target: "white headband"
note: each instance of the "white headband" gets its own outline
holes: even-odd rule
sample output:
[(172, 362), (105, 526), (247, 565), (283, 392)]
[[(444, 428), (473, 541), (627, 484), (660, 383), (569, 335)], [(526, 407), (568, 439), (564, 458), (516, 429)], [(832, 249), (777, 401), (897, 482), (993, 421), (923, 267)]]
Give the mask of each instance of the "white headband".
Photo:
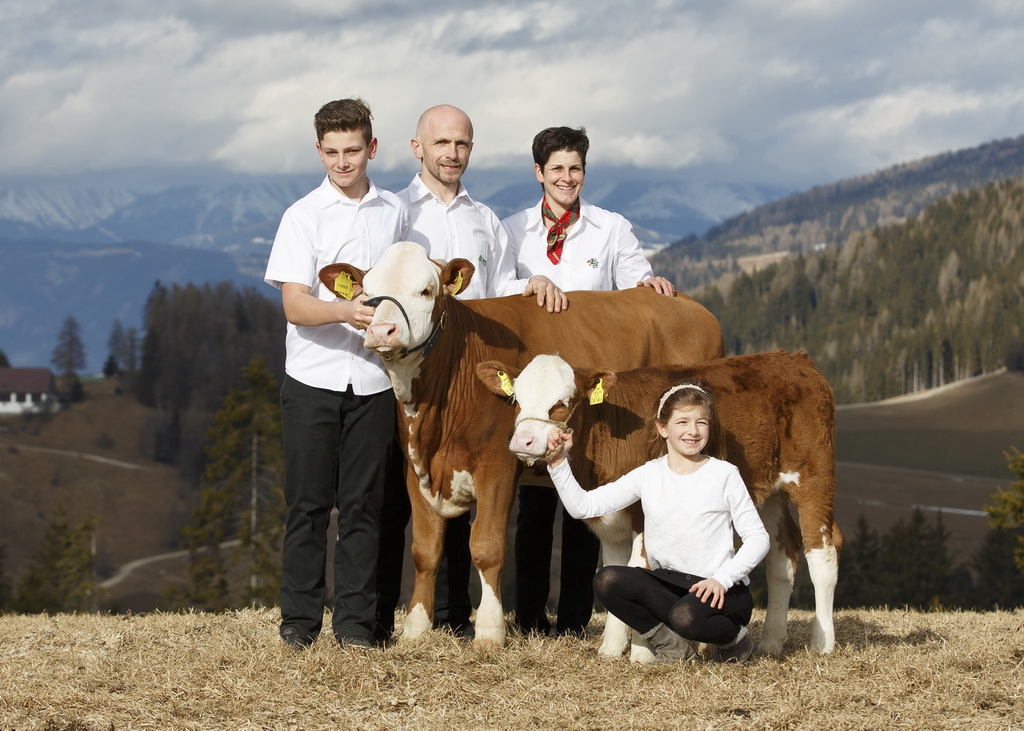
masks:
[(694, 384), (687, 383), (674, 386), (664, 393), (659, 403), (655, 416), (656, 419), (659, 418), (661, 412), (667, 400), (671, 395), (680, 390), (690, 388), (706, 395), (708, 394), (705, 390)]

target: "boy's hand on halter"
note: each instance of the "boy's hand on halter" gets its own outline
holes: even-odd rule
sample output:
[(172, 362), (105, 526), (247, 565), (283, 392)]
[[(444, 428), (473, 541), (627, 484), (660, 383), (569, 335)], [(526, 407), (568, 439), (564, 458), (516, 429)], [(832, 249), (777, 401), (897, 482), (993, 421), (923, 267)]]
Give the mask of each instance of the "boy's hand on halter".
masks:
[(710, 597), (710, 607), (717, 609), (723, 608), (726, 591), (725, 587), (715, 579), (709, 578), (693, 584), (688, 592), (695, 593), (702, 603), (707, 603)]
[(565, 459), (569, 450), (571, 449), (573, 442), (571, 433), (566, 433), (559, 429), (555, 429), (549, 438), (546, 459), (549, 468), (555, 467)]

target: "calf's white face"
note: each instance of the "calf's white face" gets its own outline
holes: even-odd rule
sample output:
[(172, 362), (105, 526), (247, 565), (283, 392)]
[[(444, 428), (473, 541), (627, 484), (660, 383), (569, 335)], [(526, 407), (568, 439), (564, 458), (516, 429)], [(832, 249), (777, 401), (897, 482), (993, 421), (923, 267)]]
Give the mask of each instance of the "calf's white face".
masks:
[(552, 423), (554, 415), (559, 417), (553, 421), (563, 421), (568, 418), (570, 405), (576, 393), (576, 384), (573, 369), (560, 357), (552, 355), (537, 355), (524, 369), (514, 383), (515, 397), (520, 410), (517, 417), (515, 431), (510, 442), (510, 448), (520, 460), (530, 465), (547, 454), (548, 439), (559, 425)]
[(392, 300), (384, 299), (378, 305), (372, 322), (366, 331), (364, 342), (366, 348), (375, 351), (386, 359), (402, 348), (411, 348), (423, 342), (430, 334), (435, 303), (441, 292), (439, 266), (431, 260), (422, 246), (411, 242), (401, 242), (388, 247), (375, 266), (365, 274), (362, 284), (367, 298), (382, 296), (391, 297), (402, 305), (400, 309)]

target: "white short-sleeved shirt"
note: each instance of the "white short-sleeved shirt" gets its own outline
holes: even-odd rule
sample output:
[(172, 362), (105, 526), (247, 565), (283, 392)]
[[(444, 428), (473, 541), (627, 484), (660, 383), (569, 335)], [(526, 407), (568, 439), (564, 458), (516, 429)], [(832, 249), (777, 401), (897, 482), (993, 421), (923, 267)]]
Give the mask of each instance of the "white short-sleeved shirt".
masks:
[[(711, 458), (691, 474), (678, 475), (669, 468), (666, 455), (634, 469), (619, 479), (585, 492), (574, 477), (568, 459), (548, 470), (567, 512), (575, 518), (597, 517), (619, 510), (640, 500), (645, 518), (644, 542), (651, 568), (665, 568), (717, 580), (727, 589), (738, 583), (749, 583), (749, 574), (766, 555), (770, 545), (767, 533), (737, 468), (729, 462)], [(741, 548), (735, 550), (733, 540), (733, 527), (742, 540)]]
[[(404, 239), (408, 226), (408, 210), (395, 194), (376, 188), (371, 181), (369, 191), (359, 202), (348, 199), (336, 190), (326, 176), (321, 185), (285, 210), (272, 248), (264, 280), (279, 290), (286, 281), (310, 286), (312, 295), (324, 301), (335, 301), (337, 297), (319, 282), (318, 273), (325, 266), (343, 261), (361, 269), (371, 268), (389, 245)], [(344, 392), (350, 384), (355, 394), (370, 395), (392, 387), (379, 356), (363, 348), (364, 333), (345, 323), (316, 326), (298, 326), (288, 323), (286, 337), (286, 371), (288, 375), (309, 386)]]
[(547, 258), (547, 234), (549, 227), (542, 221), (541, 202), (501, 221), (509, 237), (510, 252), (517, 264), (517, 278), (528, 280), (531, 276), (545, 275), (564, 291), (628, 289), (653, 276), (653, 271), (629, 222), (620, 215), (589, 204), (581, 198), (580, 217), (570, 230), (564, 242), (562, 256), (558, 265), (554, 264)]
[(507, 236), (496, 215), (486, 206), (472, 199), (464, 186), (460, 185), (459, 194), (447, 205), (431, 191), (416, 174), (409, 185), (397, 194), (408, 205), (411, 222), (408, 239), (424, 246), (432, 258), (448, 261), (457, 258), (465, 258), (474, 264), (476, 270), (468, 288), (459, 294), (459, 298), (474, 299), (523, 293), (527, 281), (516, 281), (514, 260), (509, 257)]

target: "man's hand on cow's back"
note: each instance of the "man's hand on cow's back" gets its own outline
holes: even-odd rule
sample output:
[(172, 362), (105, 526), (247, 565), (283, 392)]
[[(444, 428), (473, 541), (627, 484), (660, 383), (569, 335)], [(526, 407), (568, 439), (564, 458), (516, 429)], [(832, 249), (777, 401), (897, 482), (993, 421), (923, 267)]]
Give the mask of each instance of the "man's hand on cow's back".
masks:
[(536, 295), (538, 306), (546, 307), (549, 312), (556, 313), (567, 309), (569, 302), (564, 292), (549, 279), (542, 275), (536, 275), (530, 278), (523, 293), (524, 297)]
[(673, 283), (664, 277), (656, 276), (637, 282), (637, 287), (649, 287), (653, 288), (660, 293), (669, 296), (674, 296), (675, 290)]

